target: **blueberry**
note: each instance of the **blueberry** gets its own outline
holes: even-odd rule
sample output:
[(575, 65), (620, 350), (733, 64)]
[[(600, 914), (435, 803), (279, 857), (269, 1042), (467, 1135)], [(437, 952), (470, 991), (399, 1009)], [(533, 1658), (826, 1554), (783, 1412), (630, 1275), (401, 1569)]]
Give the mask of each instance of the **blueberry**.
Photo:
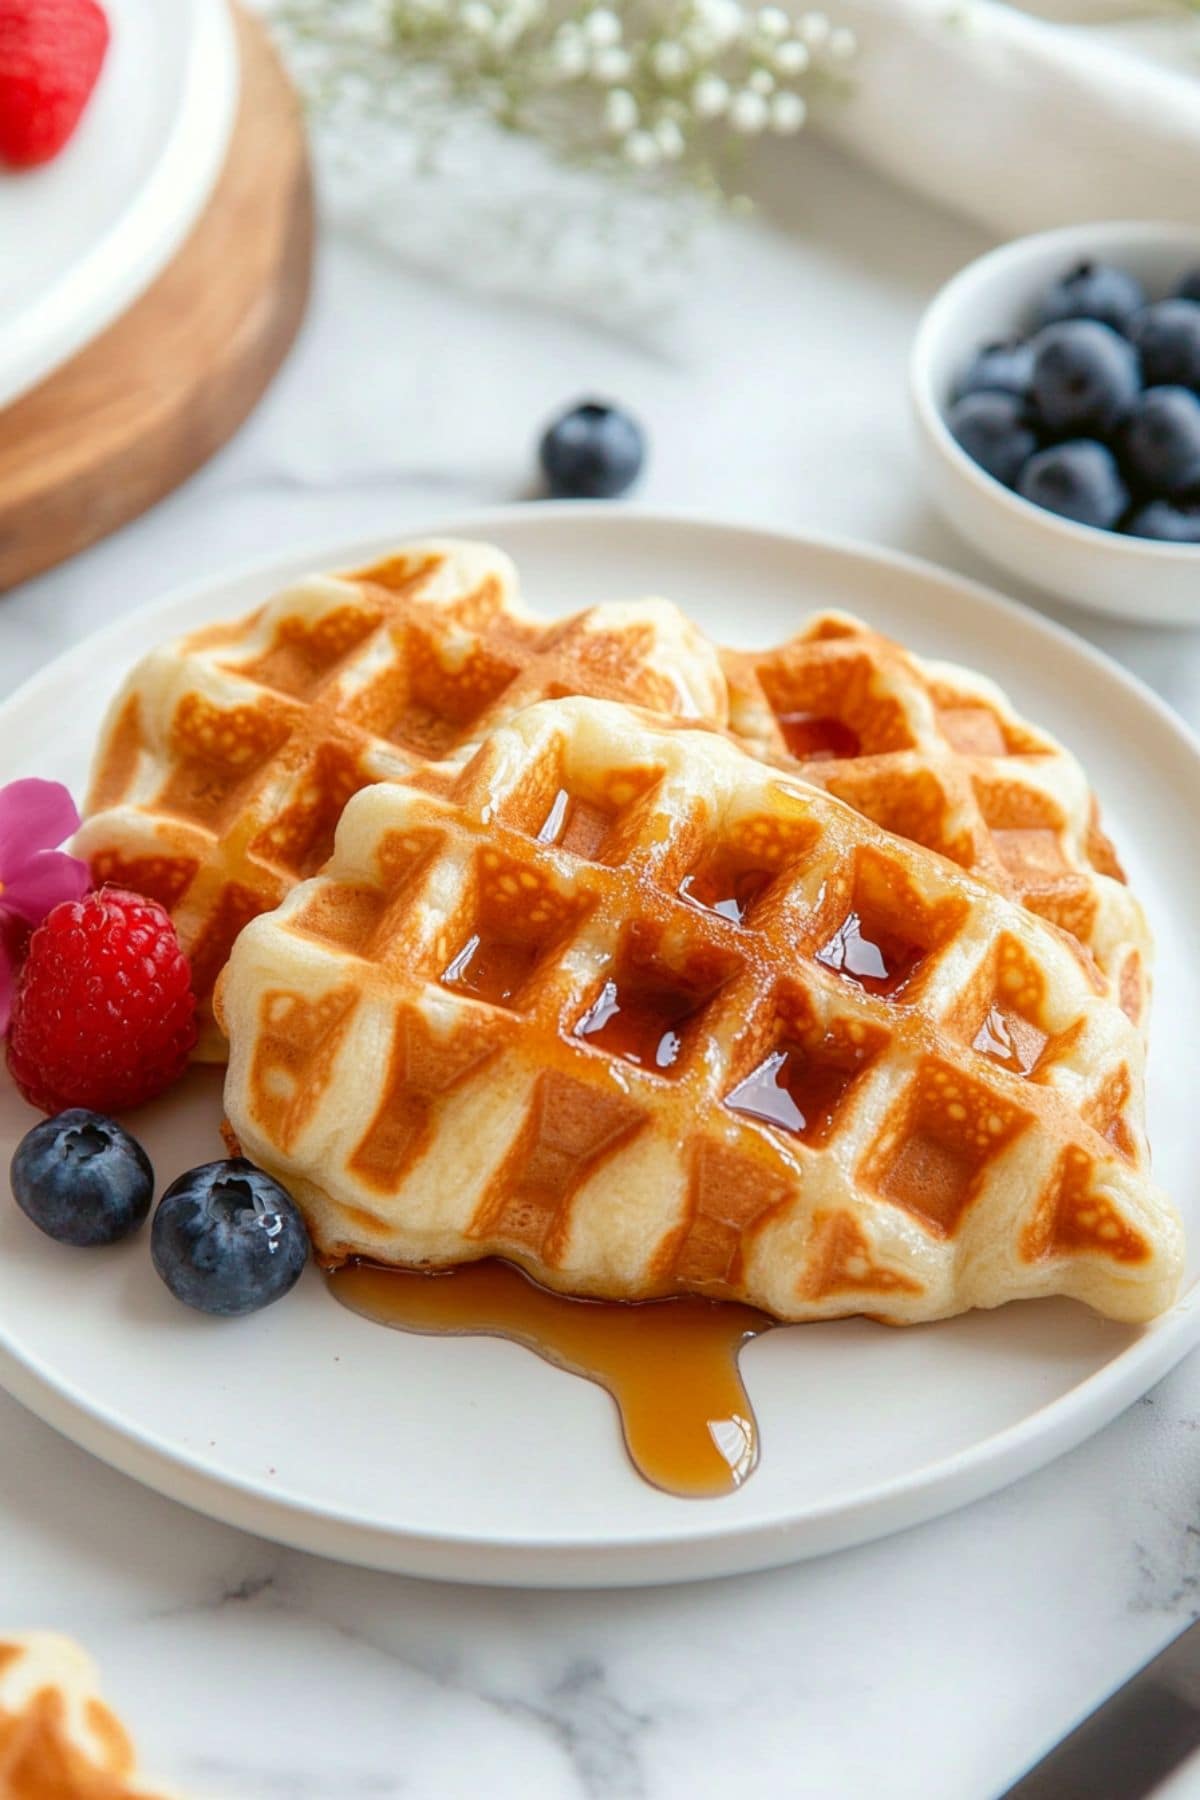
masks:
[(1200, 398), (1186, 387), (1167, 385), (1146, 389), (1127, 419), (1120, 434), (1120, 449), (1125, 476), (1136, 490), (1151, 497), (1174, 495), (1200, 481)]
[(1200, 491), (1193, 497), (1182, 497), (1176, 500), (1158, 499), (1150, 501), (1133, 513), (1124, 526), (1124, 530), (1131, 535), (1167, 542), (1200, 545)]
[(1200, 301), (1200, 266), (1187, 272), (1180, 280), (1175, 289), (1175, 297), (1195, 301)]
[(1039, 327), (1067, 320), (1085, 319), (1102, 322), (1120, 333), (1127, 330), (1137, 312), (1145, 305), (1146, 297), (1141, 284), (1126, 271), (1106, 264), (1084, 261), (1047, 289), (1037, 303), (1034, 324)]
[(1022, 402), (1014, 395), (992, 391), (970, 393), (957, 401), (948, 414), (949, 429), (966, 453), (990, 475), (1009, 486), (1013, 484), (1021, 467), (1037, 448), (1037, 438), (1027, 421)]
[(968, 394), (981, 391), (1001, 391), (1025, 398), (1030, 390), (1033, 365), (1033, 346), (1026, 341), (993, 342), (980, 349), (967, 366), (955, 389), (955, 398), (960, 399)]
[(1173, 383), (1200, 389), (1200, 300), (1177, 298), (1163, 301), (1144, 309), (1135, 322), (1131, 336), (1141, 358), (1143, 380), (1148, 387)]
[(1033, 397), (1038, 417), (1054, 435), (1107, 435), (1132, 405), (1140, 389), (1137, 357), (1130, 343), (1107, 325), (1088, 320), (1075, 320), (1047, 327), (1034, 342)]
[(615, 498), (630, 488), (641, 472), (645, 454), (644, 436), (637, 422), (620, 408), (589, 400), (566, 411), (548, 427), (541, 440), (539, 456), (551, 495), (560, 498)]
[(1113, 528), (1129, 504), (1129, 497), (1110, 449), (1097, 442), (1079, 439), (1051, 446), (1033, 455), (1022, 470), (1017, 483), (1018, 492), (1033, 503), (1079, 523), (1102, 528)]
[(308, 1256), (309, 1241), (303, 1220), (288, 1191), (247, 1160), (238, 1158), (203, 1165), (184, 1174), (167, 1189), (155, 1212), (151, 1232), (151, 1253), (155, 1268), (171, 1292), (184, 1303), (206, 1313), (235, 1317), (258, 1310), (287, 1293), (298, 1280)]
[(40, 1122), (25, 1135), (13, 1156), (10, 1173), (12, 1192), (20, 1208), (42, 1231), (59, 1242), (84, 1247), (111, 1244), (135, 1232), (147, 1217), (153, 1194), (154, 1172), (143, 1148), (111, 1118), (77, 1107)]

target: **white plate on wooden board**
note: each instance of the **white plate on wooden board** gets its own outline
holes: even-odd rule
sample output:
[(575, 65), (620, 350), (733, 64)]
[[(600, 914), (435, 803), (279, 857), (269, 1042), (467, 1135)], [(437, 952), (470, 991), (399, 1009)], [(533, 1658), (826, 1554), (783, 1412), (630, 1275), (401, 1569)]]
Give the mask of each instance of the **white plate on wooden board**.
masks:
[(11, 171), (0, 166), (0, 406), (37, 383), (99, 333), (146, 288), (180, 246), (211, 192), (225, 156), (235, 111), (239, 76), (232, 23), (226, 0), (103, 0), (111, 25), (111, 43), (96, 91), (73, 138), (55, 160), (32, 171)]
[[(741, 1366), (762, 1430), (762, 1462), (740, 1491), (717, 1501), (680, 1500), (643, 1483), (627, 1461), (608, 1395), (509, 1342), (388, 1332), (338, 1307), (312, 1270), (287, 1300), (243, 1322), (208, 1320), (178, 1307), (152, 1273), (145, 1234), (112, 1252), (76, 1252), (54, 1245), (8, 1204), (0, 1205), (0, 1381), (37, 1413), (91, 1451), (163, 1493), (243, 1528), (323, 1555), (421, 1575), (496, 1583), (598, 1585), (671, 1581), (750, 1570), (843, 1547), (923, 1520), (996, 1489), (1079, 1442), (1143, 1393), (1200, 1338), (1194, 1266), (1179, 1306), (1145, 1330), (1110, 1323), (1067, 1301), (1028, 1303), (902, 1332), (855, 1320), (767, 1333), (746, 1347)], [(1179, 1201), (1195, 1241), (1198, 1221), (1200, 986), (1193, 913), (1200, 886), (1200, 744), (1149, 691), (1076, 638), (977, 585), (889, 553), (714, 522), (558, 504), (430, 524), (432, 530), (490, 538), (516, 556), (529, 599), (548, 614), (615, 597), (664, 592), (723, 640), (764, 645), (785, 638), (812, 607), (846, 606), (923, 652), (967, 662), (1002, 682), (1022, 712), (1062, 736), (1084, 758), (1159, 942), (1150, 1078), (1150, 1123), (1159, 1180)], [(37, 773), (82, 786), (102, 708), (127, 667), (157, 640), (248, 608), (301, 571), (362, 564), (383, 547), (362, 541), (284, 557), (163, 600), (71, 650), (0, 708), (0, 778)], [(137, 1119), (162, 1183), (219, 1152), (220, 1080), (203, 1070)], [(0, 1156), (5, 1159), (34, 1116), (0, 1077)]]

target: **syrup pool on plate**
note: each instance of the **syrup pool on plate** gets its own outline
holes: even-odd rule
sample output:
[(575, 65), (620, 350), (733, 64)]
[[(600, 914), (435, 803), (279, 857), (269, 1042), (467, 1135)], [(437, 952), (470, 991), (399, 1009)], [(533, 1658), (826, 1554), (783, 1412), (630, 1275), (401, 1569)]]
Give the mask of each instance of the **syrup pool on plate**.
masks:
[(603, 1385), (617, 1405), (627, 1450), (637, 1470), (652, 1484), (683, 1497), (714, 1497), (734, 1491), (752, 1473), (758, 1458), (758, 1429), (737, 1365), (742, 1345), (774, 1324), (754, 1307), (687, 1296), (638, 1303), (612, 1303), (565, 1297), (538, 1285), (510, 1264), (488, 1259), (437, 1272), (406, 1271), (354, 1262), (328, 1274), (334, 1297), (350, 1309), (387, 1326), (425, 1334), (498, 1335), (522, 1343), (553, 1364)]

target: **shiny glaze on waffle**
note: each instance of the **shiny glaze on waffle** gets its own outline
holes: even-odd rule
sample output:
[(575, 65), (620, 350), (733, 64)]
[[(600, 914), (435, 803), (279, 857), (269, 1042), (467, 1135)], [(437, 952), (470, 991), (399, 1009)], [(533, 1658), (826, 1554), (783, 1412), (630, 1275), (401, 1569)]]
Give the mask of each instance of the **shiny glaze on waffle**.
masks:
[(4, 1800), (154, 1800), (154, 1796), (134, 1779), (134, 1753), (129, 1739), (116, 1716), (90, 1691), (93, 1673), (87, 1659), (70, 1642), (44, 1633), (31, 1638), (0, 1642), (0, 1793)]
[[(1150, 1317), (1174, 1296), (1181, 1252), (1177, 1216), (1150, 1184), (1142, 1115), (1143, 1044), (1101, 975), (1059, 932), (946, 861), (886, 833), (824, 793), (748, 757), (714, 734), (664, 730), (620, 707), (576, 700), (530, 709), (493, 735), (444, 796), (397, 784), (358, 796), (346, 813), (330, 870), (244, 933), (219, 1001), (232, 1044), (226, 1106), (242, 1144), (299, 1196), (322, 1257), (420, 1266), (502, 1255), (558, 1290), (629, 1300), (681, 1291), (746, 1301), (786, 1320), (865, 1312), (907, 1322), (1045, 1292), (1070, 1292), (1121, 1318)], [(577, 848), (565, 848), (572, 807), (587, 821)]]
[(428, 784), (491, 726), (532, 701), (578, 692), (627, 700), (670, 714), (724, 720), (725, 688), (715, 653), (667, 602), (612, 605), (548, 625), (531, 618), (517, 602), (515, 573), (504, 555), (488, 547), (450, 541), (411, 545), (344, 577), (315, 577), (287, 591), (245, 620), (206, 628), (146, 659), (113, 706), (98, 752), (78, 851), (91, 861), (95, 876), (150, 894), (174, 914), (200, 1003), (202, 1056), (221, 1060), (224, 1048), (208, 1012), (212, 989), (240, 930), (326, 862), (343, 808), (354, 793), (375, 781), (405, 777), (424, 765)]
[(1002, 692), (979, 676), (946, 664), (926, 663), (846, 614), (818, 614), (788, 643), (761, 653), (723, 651), (733, 734), (752, 752), (793, 767), (885, 828), (947, 857), (1078, 939), (1117, 985), (1130, 1018), (1145, 1027), (1149, 938), (1140, 908), (1130, 892), (1081, 768), (1062, 747), (1018, 718)]
[(690, 1297), (627, 1305), (571, 1298), (539, 1286), (510, 1264), (486, 1259), (438, 1272), (417, 1272), (353, 1263), (329, 1272), (330, 1289), (344, 1305), (379, 1323), (416, 1332), (441, 1335), (497, 1335), (519, 1342), (556, 1366), (599, 1383), (615, 1401), (629, 1457), (641, 1475), (654, 1485), (686, 1498), (716, 1497), (734, 1491), (752, 1474), (760, 1453), (757, 1424), (737, 1367), (741, 1345), (773, 1325), (766, 1315), (745, 1306)]

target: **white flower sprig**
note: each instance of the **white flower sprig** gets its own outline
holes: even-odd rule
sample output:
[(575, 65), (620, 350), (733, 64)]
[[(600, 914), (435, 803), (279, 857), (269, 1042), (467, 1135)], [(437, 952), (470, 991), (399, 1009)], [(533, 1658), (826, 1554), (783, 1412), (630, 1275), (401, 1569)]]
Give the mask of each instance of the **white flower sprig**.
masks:
[(790, 135), (804, 126), (813, 94), (842, 85), (857, 48), (852, 32), (818, 10), (795, 15), (774, 4), (748, 5), (741, 0), (646, 0), (593, 4), (569, 0), (274, 0), (270, 8), (298, 79), (314, 104), (325, 111), (355, 110), (405, 123), (436, 154), (437, 126), (449, 106), (476, 110), (506, 130), (529, 135), (563, 159), (622, 170), (646, 183), (679, 176), (714, 194), (725, 190), (730, 146), (763, 133)]

